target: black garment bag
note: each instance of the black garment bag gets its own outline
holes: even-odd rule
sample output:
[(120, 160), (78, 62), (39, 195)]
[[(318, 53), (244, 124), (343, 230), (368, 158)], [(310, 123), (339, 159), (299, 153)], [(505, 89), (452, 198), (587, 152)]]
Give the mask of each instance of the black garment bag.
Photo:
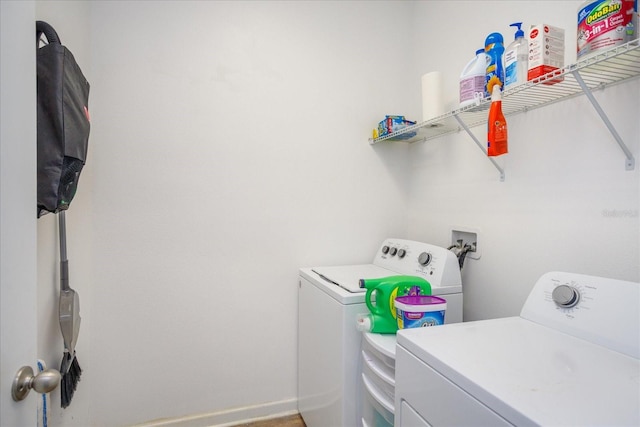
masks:
[[(37, 72), (37, 217), (49, 212), (58, 213), (60, 240), (60, 280), (59, 319), (64, 345), (64, 351), (60, 369), (61, 379), (61, 408), (69, 406), (82, 372), (76, 356), (75, 348), (80, 327), (79, 296), (69, 283), (69, 271), (66, 246), (66, 228), (65, 213), (76, 193), (79, 177), (86, 160), (90, 123), (88, 107), (89, 85), (70, 51), (61, 45), (58, 35), (52, 26), (42, 21), (36, 21)], [(48, 43), (40, 47), (43, 34)]]
[[(86, 160), (90, 123), (88, 100), (90, 86), (70, 51), (62, 45), (54, 28), (46, 22), (36, 21), (37, 62), (37, 217), (49, 212), (56, 213), (67, 209), (75, 195), (80, 174)], [(43, 33), (48, 43), (40, 47)]]

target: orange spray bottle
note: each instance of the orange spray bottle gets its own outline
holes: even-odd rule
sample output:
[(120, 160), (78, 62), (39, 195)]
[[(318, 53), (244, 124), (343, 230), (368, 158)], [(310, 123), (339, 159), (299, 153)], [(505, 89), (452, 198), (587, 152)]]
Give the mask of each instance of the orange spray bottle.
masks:
[(501, 92), (500, 84), (494, 84), (491, 93), (491, 102), (488, 119), (488, 133), (487, 156), (497, 156), (508, 153), (507, 123), (502, 111)]

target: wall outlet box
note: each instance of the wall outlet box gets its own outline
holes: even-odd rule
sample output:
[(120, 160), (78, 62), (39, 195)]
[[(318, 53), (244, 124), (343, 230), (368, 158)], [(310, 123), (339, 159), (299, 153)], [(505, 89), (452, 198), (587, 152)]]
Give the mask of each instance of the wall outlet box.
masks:
[(462, 247), (466, 244), (475, 244), (475, 250), (467, 252), (466, 258), (471, 259), (477, 260), (481, 257), (479, 237), (480, 235), (479, 231), (476, 229), (465, 227), (452, 227), (451, 234), (451, 245), (457, 245), (460, 240), (462, 241)]

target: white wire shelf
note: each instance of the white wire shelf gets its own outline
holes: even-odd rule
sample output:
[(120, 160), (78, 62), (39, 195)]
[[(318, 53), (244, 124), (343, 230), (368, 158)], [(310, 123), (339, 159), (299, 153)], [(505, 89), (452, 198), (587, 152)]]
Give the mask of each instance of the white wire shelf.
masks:
[[(584, 94), (591, 96), (590, 92), (640, 76), (640, 40), (634, 40), (545, 75), (503, 92), (502, 107), (504, 115), (508, 116), (538, 108)], [(451, 111), (441, 116), (405, 128), (399, 131), (375, 139), (370, 138), (369, 143), (373, 145), (382, 142), (402, 142), (411, 143), (429, 140), (464, 129), (486, 124), (490, 100), (483, 100), (478, 104)], [(626, 148), (621, 146), (627, 157), (627, 169), (633, 168), (633, 158)], [(549, 85), (549, 81), (563, 77), (562, 82)], [(618, 143), (624, 145), (617, 137)], [(614, 134), (615, 129), (609, 128)]]

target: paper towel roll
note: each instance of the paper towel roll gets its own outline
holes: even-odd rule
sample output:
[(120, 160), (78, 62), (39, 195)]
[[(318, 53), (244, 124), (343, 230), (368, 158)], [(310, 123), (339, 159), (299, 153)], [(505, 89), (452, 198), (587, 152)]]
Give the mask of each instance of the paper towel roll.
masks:
[(423, 75), (421, 80), (422, 82), (422, 95), (423, 117), (423, 121), (427, 121), (432, 119), (445, 113), (443, 94), (442, 76), (441, 72), (435, 71)]

